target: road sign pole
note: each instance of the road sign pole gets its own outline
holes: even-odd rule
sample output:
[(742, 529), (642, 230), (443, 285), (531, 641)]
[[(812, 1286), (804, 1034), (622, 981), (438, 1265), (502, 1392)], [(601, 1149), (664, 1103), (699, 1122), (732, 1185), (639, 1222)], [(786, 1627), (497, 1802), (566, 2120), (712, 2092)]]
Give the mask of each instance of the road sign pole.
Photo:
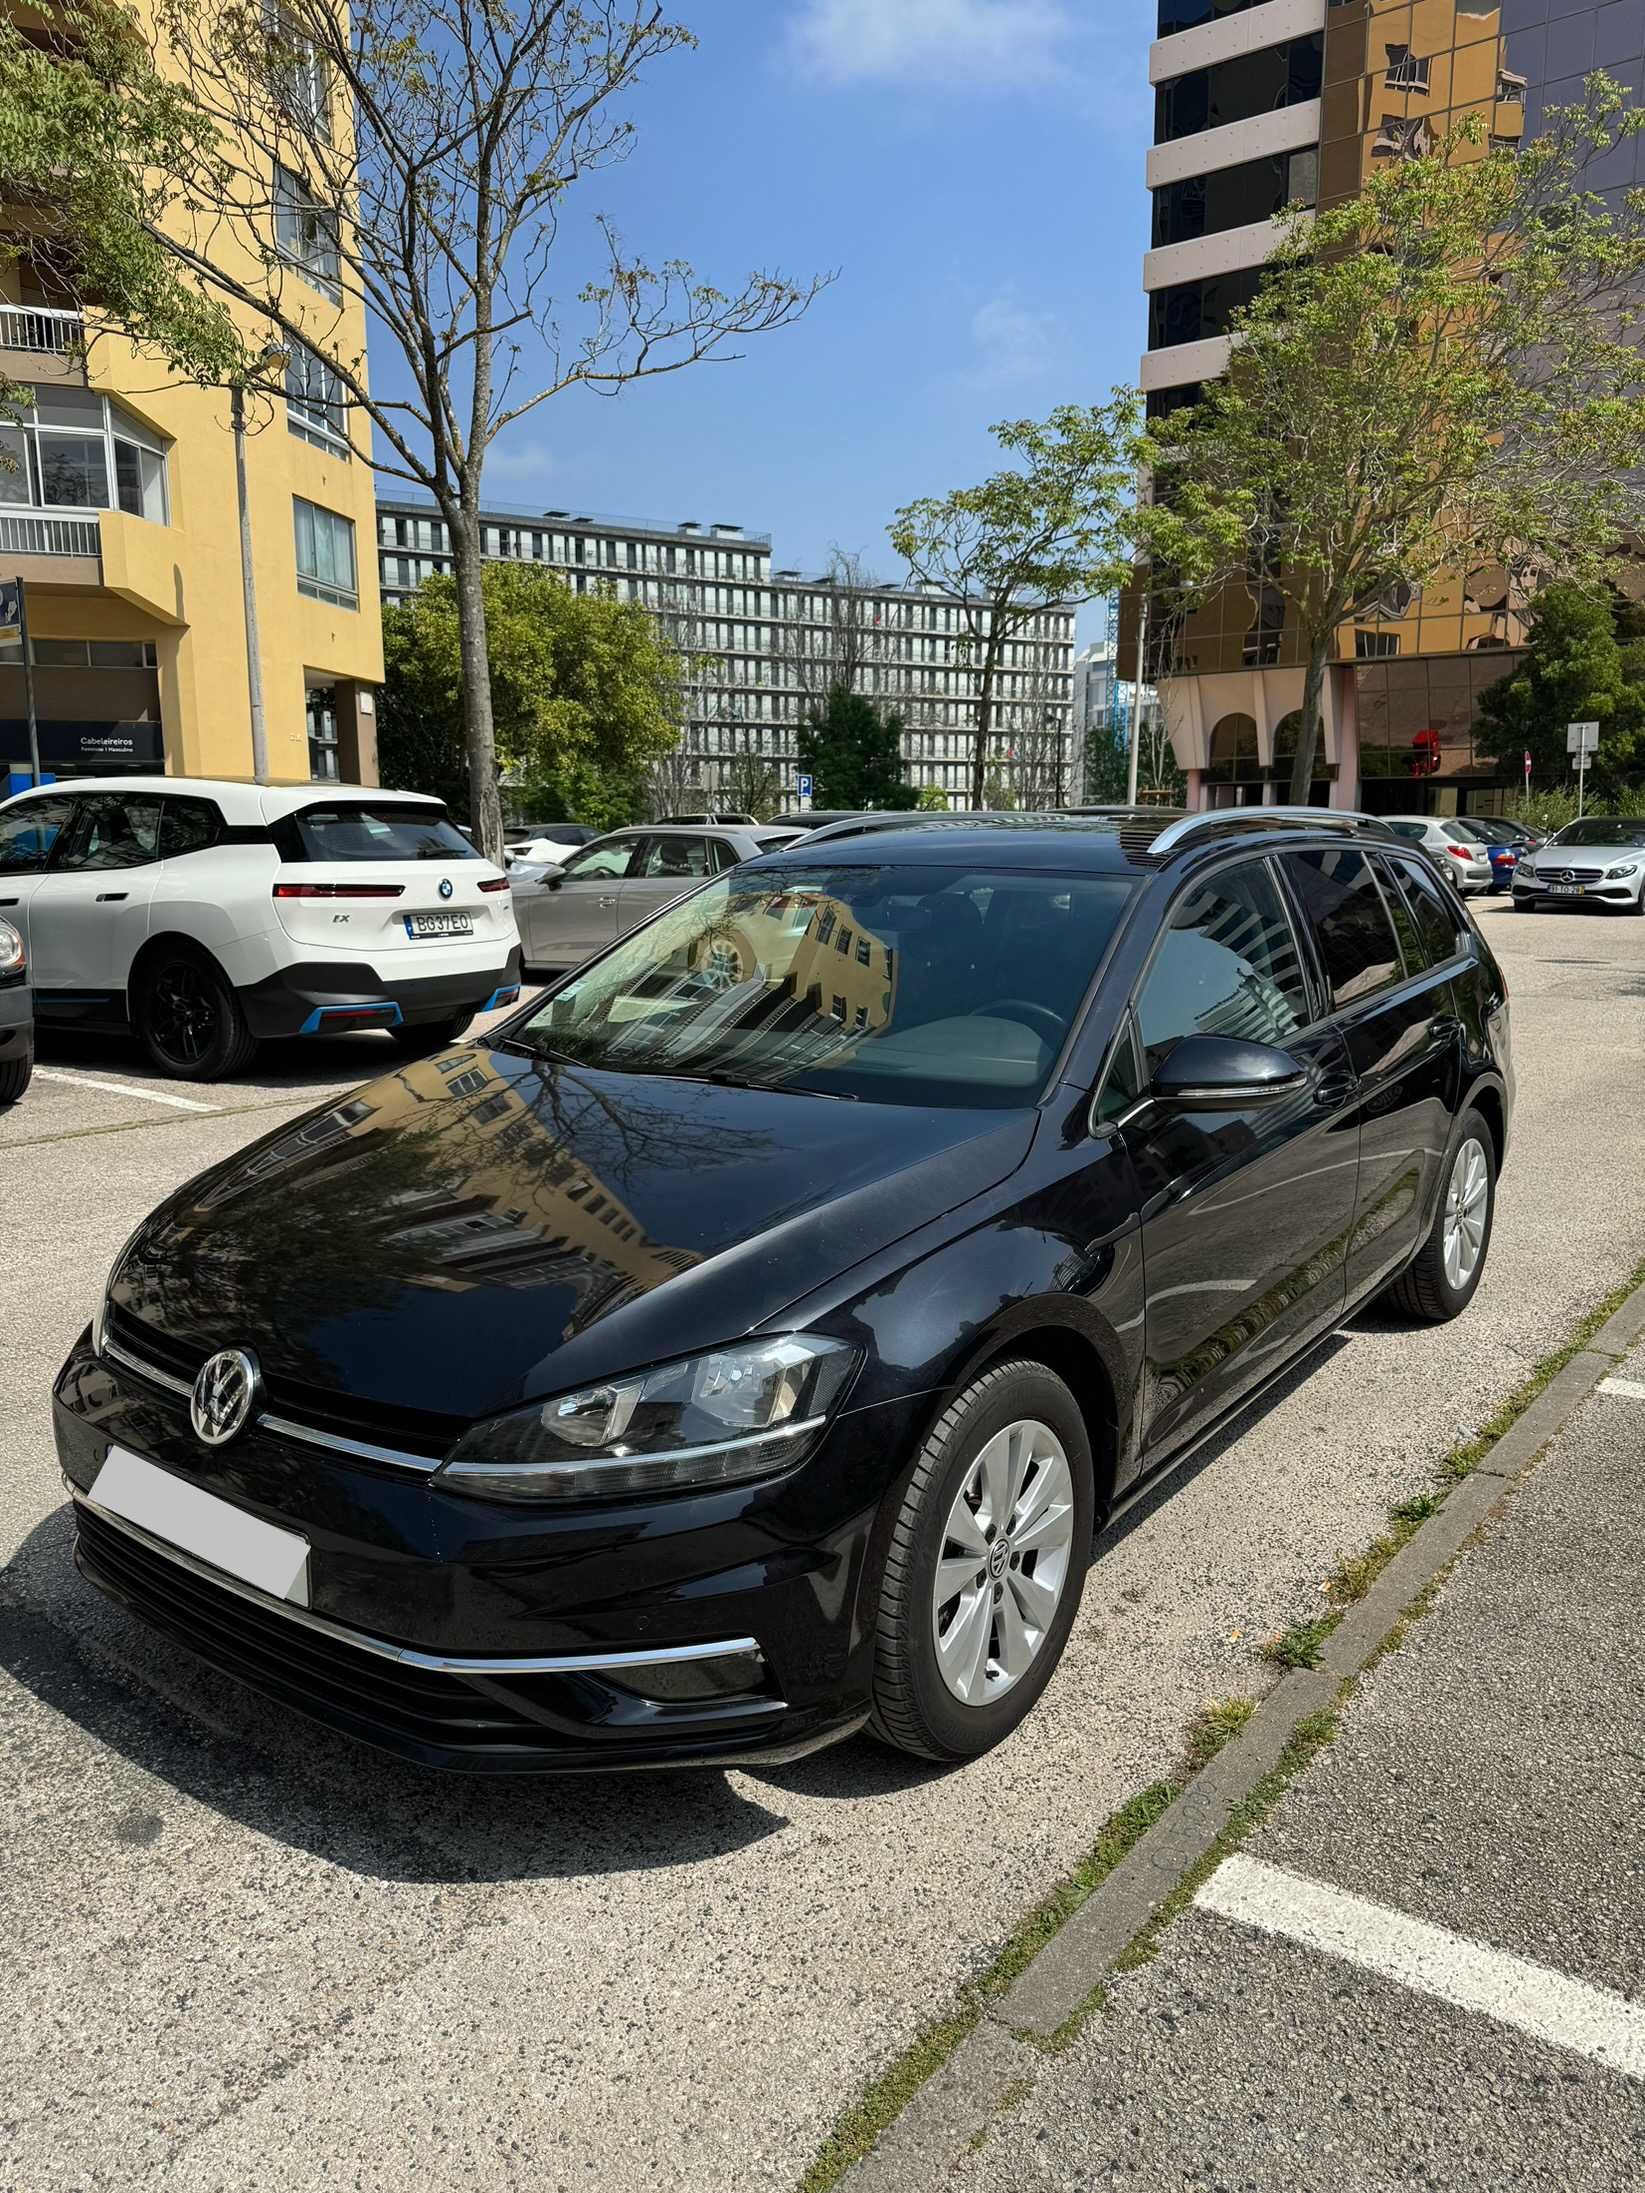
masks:
[(1585, 782), (1587, 762), (1587, 748), (1584, 744), (1579, 755), (1578, 820), (1583, 818), (1585, 811)]
[(32, 782), (37, 789), (42, 779), (34, 673), (26, 604), (26, 584), (20, 576), (16, 582), (18, 625), (21, 648)]

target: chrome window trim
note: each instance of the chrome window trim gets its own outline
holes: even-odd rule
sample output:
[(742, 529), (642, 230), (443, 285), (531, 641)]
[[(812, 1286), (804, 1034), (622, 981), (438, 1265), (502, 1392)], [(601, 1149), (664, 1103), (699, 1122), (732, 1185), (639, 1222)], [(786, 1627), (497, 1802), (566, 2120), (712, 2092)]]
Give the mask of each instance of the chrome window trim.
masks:
[[(742, 1637), (705, 1644), (640, 1650), (589, 1652), (532, 1657), (465, 1656), (428, 1654), (381, 1639), (275, 1597), (220, 1570), (105, 1509), (72, 1482), (68, 1486), (74, 1504), (94, 1512), (103, 1521), (178, 1566), (251, 1603), (375, 1657), (430, 1672), (502, 1677), (560, 1673), (591, 1673), (693, 1663), (717, 1658), (761, 1653), (757, 1639)], [(783, 1700), (760, 1700), (762, 1711), (786, 1711)]]

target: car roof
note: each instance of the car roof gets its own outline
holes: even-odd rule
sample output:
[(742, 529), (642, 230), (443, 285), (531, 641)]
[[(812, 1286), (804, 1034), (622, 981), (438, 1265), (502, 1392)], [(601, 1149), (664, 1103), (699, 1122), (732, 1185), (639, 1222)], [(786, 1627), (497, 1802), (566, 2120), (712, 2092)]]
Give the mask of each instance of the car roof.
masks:
[(788, 865), (813, 860), (840, 867), (897, 864), (951, 866), (962, 860), (967, 866), (1119, 874), (1159, 870), (1188, 855), (1228, 850), (1230, 843), (1262, 849), (1311, 839), (1350, 840), (1386, 846), (1398, 843), (1378, 819), (1343, 811), (1245, 808), (1189, 815), (1179, 810), (1153, 809), (1142, 821), (1135, 810), (1119, 809), (1099, 813), (996, 816), (932, 815), (888, 830), (816, 841), (810, 837), (768, 858)]
[(36, 791), (47, 793), (102, 793), (192, 795), (215, 799), (229, 821), (274, 821), (314, 804), (356, 799), (443, 809), (444, 803), (431, 796), (388, 788), (329, 782), (284, 786), (261, 786), (237, 780), (221, 780), (158, 774), (150, 775), (128, 774), (116, 776), (61, 779)]

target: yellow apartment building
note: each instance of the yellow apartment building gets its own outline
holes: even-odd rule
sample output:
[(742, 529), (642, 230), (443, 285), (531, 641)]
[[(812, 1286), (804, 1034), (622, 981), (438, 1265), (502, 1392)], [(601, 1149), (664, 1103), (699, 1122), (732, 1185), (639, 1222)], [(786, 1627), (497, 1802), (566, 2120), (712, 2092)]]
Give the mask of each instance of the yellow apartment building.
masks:
[[(0, 428), (11, 466), (0, 472), (0, 578), (25, 580), (43, 773), (59, 777), (138, 770), (247, 779), (253, 776), (249, 677), (234, 450), (228, 390), (168, 384), (164, 368), (100, 326), (94, 302), (74, 295), (72, 265), (53, 242), (48, 208), (0, 205), (0, 371), (34, 392), (21, 426)], [(375, 690), (383, 672), (372, 471), (359, 452), (369, 427), (344, 415), (325, 357), (365, 351), (362, 308), (340, 292), (334, 250), (292, 178), (275, 222), (288, 306), (299, 296), (314, 347), (287, 359), (284, 397), (247, 400), (247, 476), (269, 773), (273, 781), (376, 781)], [(21, 649), (0, 646), (0, 794), (27, 781), (29, 746)]]
[[(1158, 37), (1149, 59), (1156, 100), (1156, 142), (1147, 162), (1154, 228), (1144, 276), (1150, 304), (1149, 349), (1141, 368), (1151, 418), (1165, 417), (1227, 367), (1232, 313), (1253, 297), (1286, 210), (1351, 200), (1380, 165), (1432, 151), (1464, 116), (1479, 116), (1489, 143), (1516, 145), (1535, 132), (1543, 106), (1580, 102), (1584, 75), (1600, 66), (1637, 87), (1645, 60), (1645, 11), (1591, 0), (1158, 0)], [(1512, 781), (1477, 734), (1480, 694), (1510, 671), (1526, 636), (1502, 569), (1483, 567), (1394, 599), (1341, 631), (1327, 679), (1315, 803), (1385, 812), (1498, 808)], [(1286, 800), (1306, 676), (1299, 636), (1277, 589), (1257, 584), (1233, 587), (1189, 617), (1162, 672), (1161, 698), (1193, 806), (1272, 804)], [(1589, 180), (1601, 191), (1634, 185), (1637, 149), (1631, 140)], [(1134, 651), (1135, 603), (1130, 604), (1126, 644)]]

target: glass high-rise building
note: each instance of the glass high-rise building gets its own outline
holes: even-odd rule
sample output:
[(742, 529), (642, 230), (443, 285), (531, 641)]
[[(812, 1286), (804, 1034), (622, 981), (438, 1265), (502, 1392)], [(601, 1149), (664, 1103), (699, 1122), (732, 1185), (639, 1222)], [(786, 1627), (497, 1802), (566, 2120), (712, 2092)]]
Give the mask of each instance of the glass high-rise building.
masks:
[[(1467, 113), (1481, 115), (1493, 140), (1516, 144), (1534, 133), (1543, 110), (1581, 101), (1585, 76), (1600, 67), (1638, 96), (1645, 95), (1645, 0), (1205, 0), (1159, 0), (1159, 37), (1149, 56), (1157, 120), (1147, 173), (1154, 214), (1144, 282), (1149, 298), (1149, 347), (1141, 373), (1151, 415), (1168, 413), (1226, 367), (1231, 313), (1252, 296), (1287, 207), (1332, 204), (1354, 196), (1377, 165), (1429, 149)], [(1342, 632), (1327, 688), (1319, 800), (1386, 812), (1496, 805), (1505, 786), (1472, 739), (1479, 694), (1508, 671), (1525, 634), (1509, 603), (1506, 574), (1489, 568), (1461, 574)], [(1232, 589), (1187, 622), (1164, 694), (1175, 747), (1197, 803), (1241, 804), (1285, 799), (1302, 698), (1303, 666), (1280, 596), (1260, 587)], [(1596, 162), (1589, 186), (1617, 192), (1645, 179), (1645, 140)]]

